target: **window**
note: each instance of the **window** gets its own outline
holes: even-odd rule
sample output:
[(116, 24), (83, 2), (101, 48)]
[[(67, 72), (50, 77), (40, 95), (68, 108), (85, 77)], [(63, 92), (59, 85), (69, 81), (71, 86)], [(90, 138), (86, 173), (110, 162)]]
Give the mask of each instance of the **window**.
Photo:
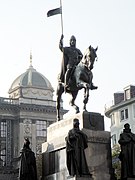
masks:
[(113, 115), (112, 113), (111, 118), (111, 125), (112, 127), (115, 123), (114, 113)]
[(44, 121), (37, 120), (36, 122), (36, 126), (37, 136), (41, 136), (46, 137), (46, 135), (47, 123), (48, 122)]
[(4, 149), (0, 151), (0, 166), (5, 166), (6, 162), (6, 149)]
[(130, 98), (130, 89), (126, 89), (128, 90), (125, 90), (125, 100), (131, 99)]
[(125, 109), (125, 119), (128, 119), (128, 109)]
[(135, 104), (133, 104), (133, 116), (135, 119)]
[(128, 119), (128, 109), (123, 109), (125, 110), (121, 110), (120, 113), (120, 119), (121, 121), (127, 119)]
[(116, 134), (112, 135), (112, 145), (113, 147), (116, 143)]
[(2, 121), (1, 124), (1, 130), (0, 128), (1, 132), (0, 130), (1, 137), (6, 137), (6, 133), (7, 125), (6, 121)]
[(7, 129), (7, 124), (6, 120), (2, 120), (1, 122), (0, 120), (0, 166), (5, 166), (6, 162), (6, 143)]
[(121, 120), (124, 120), (124, 111), (123, 109), (120, 113), (122, 114), (120, 114), (121, 116)]

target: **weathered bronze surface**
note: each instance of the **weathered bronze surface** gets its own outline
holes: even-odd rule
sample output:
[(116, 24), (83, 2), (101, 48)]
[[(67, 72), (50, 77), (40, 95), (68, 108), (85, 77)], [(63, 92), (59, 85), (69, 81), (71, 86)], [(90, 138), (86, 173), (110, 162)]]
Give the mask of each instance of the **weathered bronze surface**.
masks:
[(130, 127), (130, 126), (127, 122), (124, 126), (123, 132), (124, 133), (120, 134), (120, 138), (119, 141), (118, 141), (121, 147), (121, 151), (119, 157), (121, 161), (121, 179), (123, 180), (127, 180), (127, 178), (135, 178), (135, 134), (132, 133)]
[(37, 176), (36, 161), (34, 153), (30, 148), (30, 146), (29, 148), (30, 143), (27, 137), (24, 142), (23, 149), (21, 151), (21, 158), (20, 156), (21, 163), (19, 173), (19, 179), (22, 180), (37, 180)]
[(61, 97), (64, 91), (70, 94), (71, 98), (69, 104), (74, 108), (76, 113), (80, 112), (79, 111), (79, 107), (75, 104), (75, 100), (77, 96), (79, 90), (83, 88), (84, 89), (83, 110), (86, 111), (86, 104), (88, 103), (89, 95), (89, 89), (93, 90), (98, 88), (96, 87), (98, 86), (94, 86), (92, 82), (93, 76), (92, 70), (94, 66), (95, 59), (97, 58), (96, 52), (97, 48), (95, 49), (91, 46), (88, 47), (86, 51), (83, 56), (80, 50), (76, 48), (76, 40), (74, 36), (71, 36), (70, 42), (70, 46), (68, 47), (63, 47), (63, 37), (62, 35), (60, 42), (59, 47), (63, 53), (63, 56), (61, 68), (61, 72), (58, 79), (58, 83), (56, 95), (57, 95), (56, 105), (57, 115), (57, 119), (59, 122), (60, 118), (60, 105)]
[(79, 177), (86, 176), (91, 176), (89, 171), (85, 155), (85, 151), (84, 151), (88, 146), (87, 141), (88, 143), (88, 139), (86, 134), (82, 132), (79, 128), (79, 121), (78, 119), (74, 119), (73, 122), (73, 129), (69, 130), (68, 135), (66, 138), (66, 148), (67, 162), (67, 166), (69, 173), (69, 175), (74, 176), (81, 176)]

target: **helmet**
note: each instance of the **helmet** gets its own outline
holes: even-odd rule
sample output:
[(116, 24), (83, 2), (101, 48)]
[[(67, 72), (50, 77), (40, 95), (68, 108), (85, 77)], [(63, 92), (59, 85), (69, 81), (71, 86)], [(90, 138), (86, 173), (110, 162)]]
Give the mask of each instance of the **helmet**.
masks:
[(76, 40), (76, 39), (74, 35), (72, 35), (70, 39), (70, 41), (73, 40), (77, 41)]
[(75, 36), (72, 35), (70, 39), (70, 46), (74, 46), (75, 48), (76, 44), (76, 40)]

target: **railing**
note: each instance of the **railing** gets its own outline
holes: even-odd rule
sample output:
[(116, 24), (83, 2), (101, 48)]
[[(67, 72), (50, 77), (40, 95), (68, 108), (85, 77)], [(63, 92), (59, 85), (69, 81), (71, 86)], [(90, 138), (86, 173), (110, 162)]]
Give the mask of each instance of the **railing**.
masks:
[(109, 101), (109, 102), (105, 104), (104, 109), (105, 112), (111, 108), (114, 104), (114, 103), (113, 99), (112, 101)]
[(18, 104), (18, 100), (17, 99), (13, 99), (9, 98), (0, 97), (0, 104)]

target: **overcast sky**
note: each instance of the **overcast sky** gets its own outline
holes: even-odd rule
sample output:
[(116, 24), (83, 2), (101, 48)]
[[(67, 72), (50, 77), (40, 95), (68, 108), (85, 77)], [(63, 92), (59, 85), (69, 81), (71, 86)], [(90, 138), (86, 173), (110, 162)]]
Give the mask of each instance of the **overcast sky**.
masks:
[[(98, 112), (104, 115), (104, 108), (105, 104), (110, 105), (113, 99), (113, 93), (119, 91), (123, 91), (123, 88), (131, 84), (135, 84), (134, 72), (135, 66), (135, 0), (66, 0), (62, 0), (63, 10), (64, 45), (69, 46), (69, 40), (71, 35), (75, 35), (77, 40), (77, 46), (83, 53), (90, 44), (94, 47), (98, 46), (97, 56), (98, 54), (98, 60), (95, 64), (93, 71), (94, 76), (93, 83), (99, 87), (98, 90), (91, 91), (87, 109), (92, 112)], [(55, 91), (57, 86), (57, 76), (60, 70), (61, 58), (62, 55), (58, 47), (59, 41), (61, 34), (61, 20), (60, 15), (57, 15), (47, 18), (47, 11), (51, 9), (59, 7), (60, 3), (59, 0), (1, 0), (0, 13), (0, 61), (1, 59), (0, 68), (0, 96), (8, 97), (8, 91), (14, 79), (27, 70), (30, 63), (29, 61), (30, 51), (32, 51), (33, 59), (32, 63), (34, 68), (45, 76), (51, 83)], [(82, 100), (83, 92), (81, 91), (76, 102), (82, 109)], [(69, 109), (67, 95), (63, 95), (64, 105), (65, 109)], [(110, 125), (110, 120), (105, 118), (107, 129)]]

